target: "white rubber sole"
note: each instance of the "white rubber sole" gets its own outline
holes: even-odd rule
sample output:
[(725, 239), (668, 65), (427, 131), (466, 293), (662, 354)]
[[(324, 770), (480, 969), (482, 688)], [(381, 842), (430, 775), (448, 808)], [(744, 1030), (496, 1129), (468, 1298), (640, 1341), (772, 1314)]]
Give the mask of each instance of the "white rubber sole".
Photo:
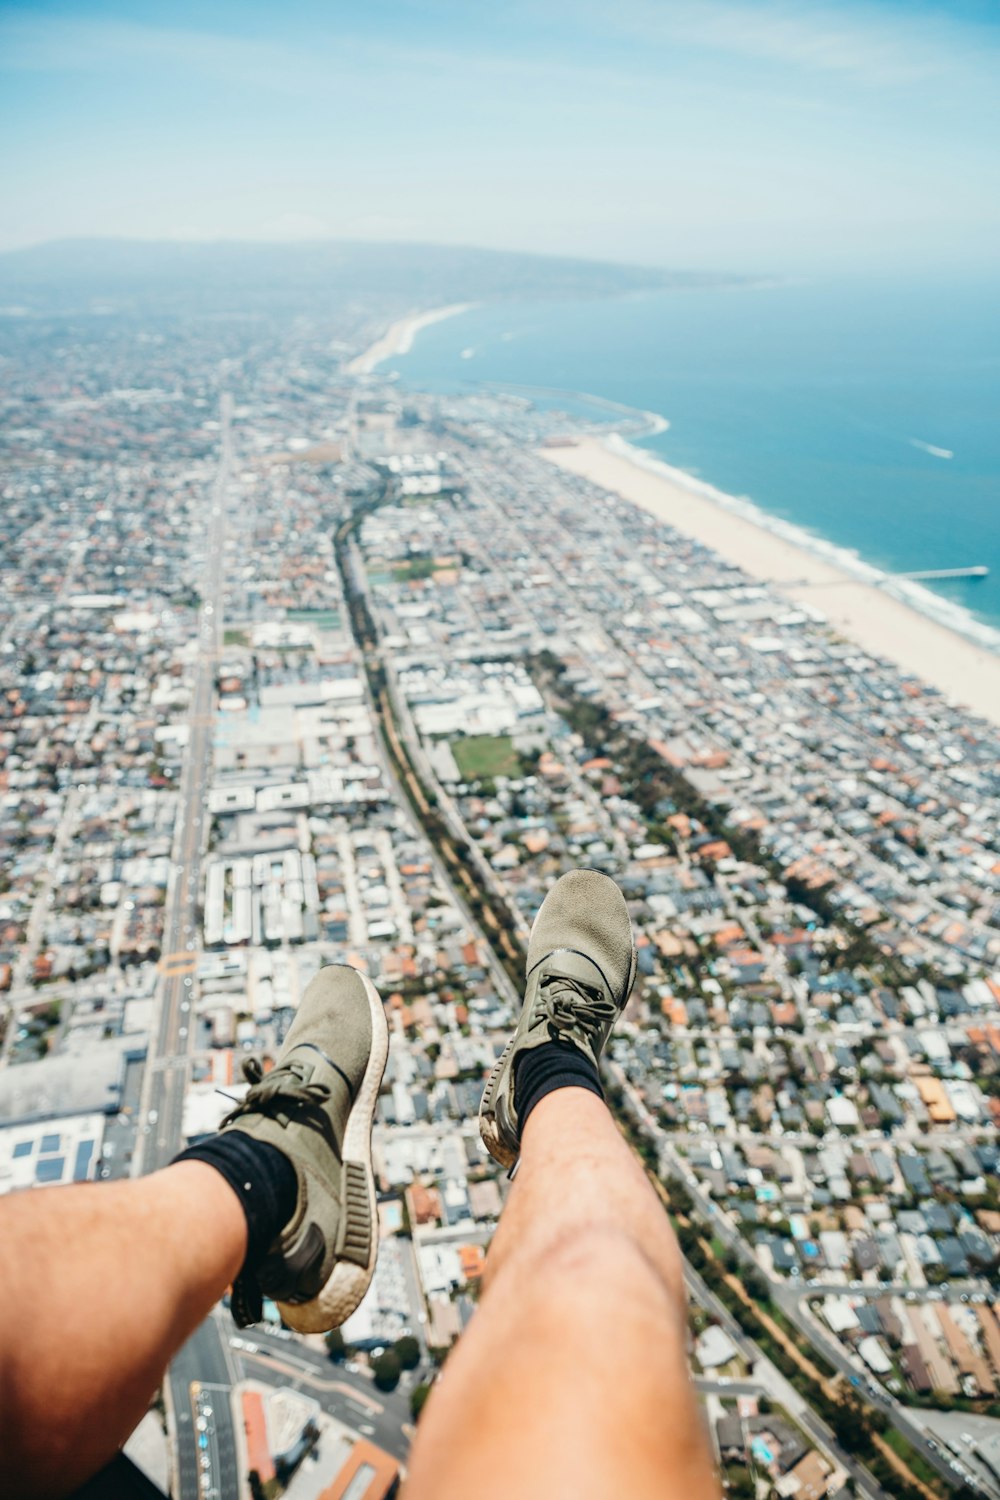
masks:
[(491, 1156), (502, 1166), (509, 1169), (517, 1159), (517, 1153), (511, 1152), (501, 1139), (496, 1121), (494, 1103), (500, 1079), (517, 1038), (511, 1037), (492, 1069), (484, 1089), (479, 1112), (479, 1125), (481, 1137)]
[(372, 1036), (372, 1047), (363, 1079), (349, 1116), (343, 1143), (343, 1160), (361, 1165), (364, 1169), (368, 1194), (371, 1229), (371, 1246), (368, 1264), (364, 1267), (348, 1261), (338, 1261), (321, 1291), (309, 1302), (300, 1304), (278, 1303), (283, 1319), (291, 1328), (304, 1333), (326, 1332), (341, 1325), (357, 1308), (370, 1286), (377, 1257), (379, 1239), (376, 1190), (372, 1163), (371, 1136), (375, 1110), (388, 1056), (389, 1032), (381, 999), (371, 979), (359, 972), (369, 1001)]

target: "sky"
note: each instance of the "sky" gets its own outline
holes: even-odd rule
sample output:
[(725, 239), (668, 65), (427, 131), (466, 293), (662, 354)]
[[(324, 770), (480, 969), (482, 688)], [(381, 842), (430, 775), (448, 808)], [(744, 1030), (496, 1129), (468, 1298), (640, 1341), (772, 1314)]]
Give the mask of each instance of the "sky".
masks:
[(784, 0), (238, 0), (0, 2), (0, 250), (75, 236), (280, 240), (339, 238), (428, 241), (577, 255), (661, 266), (795, 273), (835, 268), (976, 271), (997, 263), (1000, 238), (1000, 8), (991, 0), (855, 0), (791, 4)]

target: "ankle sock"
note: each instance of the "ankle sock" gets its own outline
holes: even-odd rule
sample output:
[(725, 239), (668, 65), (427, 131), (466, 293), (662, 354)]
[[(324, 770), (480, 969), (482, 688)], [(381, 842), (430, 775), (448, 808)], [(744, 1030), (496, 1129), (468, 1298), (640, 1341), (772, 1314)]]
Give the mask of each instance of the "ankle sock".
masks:
[(248, 1237), (246, 1254), (241, 1272), (254, 1271), (263, 1259), (273, 1241), (291, 1218), (297, 1203), (298, 1189), (296, 1173), (291, 1161), (278, 1149), (239, 1130), (229, 1130), (209, 1137), (181, 1152), (172, 1162), (200, 1160), (214, 1167), (238, 1195), (247, 1223)]
[(515, 1062), (514, 1095), (519, 1127), (521, 1132), (531, 1111), (544, 1096), (559, 1088), (568, 1087), (584, 1088), (595, 1094), (603, 1101), (604, 1097), (596, 1067), (593, 1060), (572, 1044), (552, 1041), (522, 1053)]

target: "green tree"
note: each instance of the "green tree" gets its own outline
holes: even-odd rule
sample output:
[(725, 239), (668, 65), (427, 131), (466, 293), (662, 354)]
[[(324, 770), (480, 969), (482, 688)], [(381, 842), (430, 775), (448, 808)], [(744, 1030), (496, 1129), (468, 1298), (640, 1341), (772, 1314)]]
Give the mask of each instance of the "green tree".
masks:
[(393, 1349), (388, 1349), (372, 1361), (372, 1367), (375, 1385), (380, 1391), (387, 1392), (394, 1390), (398, 1384), (401, 1372), (401, 1368), (399, 1358)]
[(848, 1452), (855, 1455), (865, 1454), (872, 1448), (870, 1431), (863, 1408), (856, 1398), (850, 1397), (836, 1404), (832, 1417), (832, 1426), (838, 1442)]
[(671, 1179), (667, 1185), (668, 1196), (674, 1211), (686, 1217), (690, 1215), (693, 1208), (693, 1200), (685, 1185), (675, 1179)]
[(341, 1328), (334, 1328), (325, 1335), (326, 1349), (331, 1360), (340, 1361), (345, 1357), (346, 1347)]
[(756, 1492), (753, 1479), (749, 1471), (745, 1465), (728, 1465), (725, 1470), (727, 1493), (731, 1500), (755, 1500)]
[(410, 1407), (411, 1415), (414, 1421), (418, 1419), (432, 1388), (430, 1384), (422, 1383), (414, 1387), (410, 1395)]
[(420, 1346), (418, 1340), (411, 1335), (404, 1335), (395, 1342), (394, 1348), (402, 1370), (414, 1370), (420, 1362)]

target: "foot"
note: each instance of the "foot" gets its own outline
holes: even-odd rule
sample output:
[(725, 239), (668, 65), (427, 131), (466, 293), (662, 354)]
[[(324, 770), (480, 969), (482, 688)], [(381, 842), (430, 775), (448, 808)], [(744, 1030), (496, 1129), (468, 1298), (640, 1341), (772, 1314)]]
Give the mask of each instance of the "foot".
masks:
[(597, 1064), (611, 1030), (627, 1002), (635, 977), (636, 959), (629, 916), (622, 892), (610, 878), (592, 869), (566, 873), (549, 892), (537, 914), (529, 938), (525, 996), (517, 1029), (490, 1073), (480, 1107), (480, 1133), (490, 1153), (502, 1166), (511, 1167), (520, 1153), (519, 1123), (515, 1099), (516, 1062), (526, 1051), (552, 1041), (576, 1047)]
[(243, 1065), (251, 1086), (244, 1100), (225, 1118), (222, 1130), (239, 1130), (280, 1150), (294, 1166), (298, 1184), (297, 1208), (253, 1275), (242, 1274), (233, 1289), (232, 1309), (242, 1327), (260, 1318), (262, 1294), (276, 1300), (286, 1324), (302, 1332), (323, 1332), (339, 1325), (355, 1310), (367, 1290), (373, 1274), (378, 1242), (376, 1195), (371, 1156), (372, 1123), (388, 1052), (388, 1031), (381, 1000), (370, 980), (348, 966), (331, 966), (322, 970), (307, 987), (274, 1069), (265, 1074), (256, 1058)]

